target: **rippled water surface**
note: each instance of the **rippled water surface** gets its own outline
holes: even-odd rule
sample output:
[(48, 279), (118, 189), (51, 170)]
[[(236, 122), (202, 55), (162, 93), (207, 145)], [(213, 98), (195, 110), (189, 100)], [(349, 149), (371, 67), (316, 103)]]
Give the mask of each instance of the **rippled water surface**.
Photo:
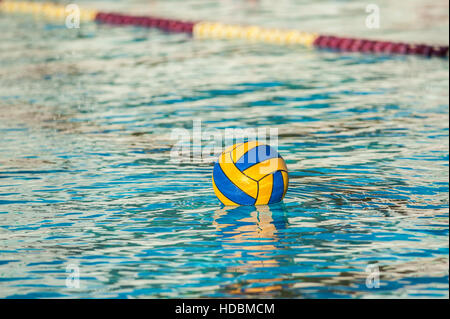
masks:
[[(187, 36), (129, 27), (123, 28), (88, 23), (71, 30), (52, 22), (22, 16), (0, 15), (0, 262), (0, 297), (25, 298), (262, 297), (331, 298), (410, 297), (448, 297), (449, 127), (449, 59), (425, 59), (414, 57), (365, 56), (233, 41), (194, 40)], [(276, 8), (271, 1), (85, 1), (86, 6), (106, 10), (233, 22), (242, 22), (369, 37), (448, 44), (448, 2), (411, 1), (407, 11), (398, 4), (381, 0), (381, 30), (365, 29), (365, 4), (355, 1), (277, 1)], [(202, 120), (202, 129), (223, 132), (225, 128), (279, 128), (279, 150), (290, 170), (290, 186), (283, 203), (267, 206), (222, 208), (211, 189), (212, 163), (171, 163), (172, 128), (192, 129), (194, 119)], [(67, 270), (79, 266), (80, 288), (66, 287)], [(372, 288), (369, 275), (379, 269), (379, 288)]]

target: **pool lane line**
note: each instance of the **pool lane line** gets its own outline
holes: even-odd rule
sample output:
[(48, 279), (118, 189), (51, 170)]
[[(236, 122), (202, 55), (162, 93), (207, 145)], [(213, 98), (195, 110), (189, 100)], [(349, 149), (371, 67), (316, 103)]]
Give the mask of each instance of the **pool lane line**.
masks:
[[(283, 45), (299, 45), (321, 49), (328, 49), (343, 52), (355, 52), (371, 54), (417, 55), (427, 57), (449, 57), (449, 46), (437, 46), (422, 44), (414, 44), (401, 42), (385, 41), (335, 36), (331, 35), (321, 35), (316, 33), (272, 28), (265, 28), (257, 26), (248, 26), (204, 21), (196, 22), (148, 16), (137, 16), (124, 14), (103, 12), (80, 8), (80, 20), (116, 25), (134, 26), (159, 29), (168, 32), (192, 34), (194, 38), (205, 39), (239, 39), (252, 42), (260, 42)], [(45, 2), (7, 1), (0, 0), (0, 12), (11, 13), (26, 13), (53, 19), (64, 19), (67, 14), (63, 5)]]
[(315, 47), (323, 49), (330, 49), (340, 51), (365, 53), (378, 54), (416, 55), (427, 57), (437, 57), (444, 58), (449, 56), (449, 46), (437, 46), (421, 44), (413, 44), (401, 42), (385, 41), (374, 40), (333, 36), (327, 35), (322, 35), (315, 39), (314, 44)]
[(120, 25), (138, 26), (139, 27), (156, 28), (165, 31), (169, 32), (184, 33), (192, 34), (195, 22), (185, 21), (180, 20), (163, 18), (148, 16), (137, 16), (113, 13), (106, 13), (98, 12), (95, 17), (95, 21), (101, 23)]
[(294, 30), (267, 29), (255, 26), (247, 26), (231, 25), (209, 22), (200, 22), (194, 25), (194, 37), (199, 38), (226, 39), (239, 39), (277, 44), (295, 44), (322, 49), (329, 49), (338, 51), (380, 54), (390, 54), (419, 55), (429, 57), (448, 57), (449, 46), (435, 46), (420, 44), (412, 44), (400, 42), (384, 41), (344, 37), (340, 37), (329, 35), (322, 35)]
[[(17, 13), (32, 14), (36, 16), (43, 17), (52, 20), (63, 20), (67, 16), (68, 12), (66, 12), (66, 6), (47, 2), (40, 2), (18, 1), (4, 1), (0, 0), (0, 12), (11, 13)], [(98, 11), (93, 10), (85, 9), (80, 8), (80, 21), (94, 21)]]

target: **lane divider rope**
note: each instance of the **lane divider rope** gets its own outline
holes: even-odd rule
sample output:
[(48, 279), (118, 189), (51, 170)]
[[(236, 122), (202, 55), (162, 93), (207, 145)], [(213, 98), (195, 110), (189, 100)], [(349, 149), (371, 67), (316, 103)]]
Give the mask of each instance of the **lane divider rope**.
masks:
[[(299, 45), (339, 51), (366, 53), (416, 55), (428, 57), (448, 57), (450, 47), (420, 44), (352, 38), (329, 35), (321, 35), (316, 33), (293, 30), (285, 30), (273, 28), (265, 28), (257, 26), (248, 26), (202, 21), (196, 22), (147, 16), (137, 16), (124, 14), (103, 12), (80, 8), (80, 20), (85, 22), (94, 21), (100, 23), (155, 28), (168, 32), (175, 32), (192, 34), (194, 38), (205, 39), (239, 39), (247, 41), (286, 45)], [(45, 2), (13, 1), (0, 1), (0, 12), (9, 13), (22, 13), (45, 17), (49, 19), (65, 19), (68, 13), (64, 5)]]
[[(32, 14), (36, 16), (42, 16), (46, 18), (54, 20), (59, 19), (64, 19), (67, 15), (66, 6), (62, 5), (45, 2), (14, 1), (4, 1), (0, 0), (0, 12), (11, 13), (19, 13)], [(94, 10), (80, 9), (80, 21), (94, 21), (97, 13), (98, 12)]]

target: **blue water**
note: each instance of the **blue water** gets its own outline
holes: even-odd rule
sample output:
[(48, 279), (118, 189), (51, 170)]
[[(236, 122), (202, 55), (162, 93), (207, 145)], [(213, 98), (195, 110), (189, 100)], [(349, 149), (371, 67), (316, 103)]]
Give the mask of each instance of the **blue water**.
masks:
[[(42, 19), (0, 14), (0, 85), (0, 298), (151, 298), (200, 297), (367, 298), (448, 298), (449, 152), (449, 59), (424, 59), (416, 57), (365, 56), (234, 41), (193, 40), (189, 36), (144, 29), (84, 24), (76, 31)], [(200, 19), (277, 25), (308, 30), (446, 44), (448, 40), (448, 15), (441, 17), (445, 2), (412, 1), (399, 17), (396, 4), (380, 1), (384, 13), (381, 30), (368, 31), (364, 26), (365, 10), (358, 1), (333, 2), (281, 1), (274, 11), (269, 1), (177, 1), (126, 1), (79, 2), (101, 9)], [(172, 130), (181, 127), (191, 133), (195, 120), (201, 120), (202, 131), (213, 130), (222, 135), (226, 128), (278, 128), (278, 151), (286, 161), (290, 174), (289, 189), (283, 202), (269, 206), (225, 208), (217, 200), (211, 186), (212, 163), (199, 161), (171, 162)], [(67, 285), (71, 267), (79, 269), (79, 287)]]

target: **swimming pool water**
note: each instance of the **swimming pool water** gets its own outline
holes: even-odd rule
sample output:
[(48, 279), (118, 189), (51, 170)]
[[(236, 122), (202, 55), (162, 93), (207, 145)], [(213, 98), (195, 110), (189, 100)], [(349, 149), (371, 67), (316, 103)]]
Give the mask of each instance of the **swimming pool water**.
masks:
[[(448, 298), (449, 150), (448, 102), (449, 60), (348, 54), (234, 41), (195, 41), (188, 36), (138, 28), (85, 24), (78, 31), (31, 17), (0, 15), (0, 86), (0, 298), (155, 298), (159, 297), (406, 298), (431, 297)], [(258, 1), (185, 1), (79, 2), (98, 9), (230, 22), (243, 22), (360, 36), (448, 44), (448, 2), (412, 1), (407, 12), (397, 4), (380, 1), (382, 29), (369, 31), (364, 25), (365, 6), (359, 2), (297, 1)], [(192, 128), (194, 119), (201, 119), (203, 129), (276, 127), (279, 131), (279, 150), (290, 170), (290, 186), (283, 203), (259, 207), (222, 208), (211, 187), (212, 163), (171, 163), (172, 128)], [(80, 287), (67, 287), (68, 267), (79, 267)], [(378, 268), (379, 288), (373, 287), (367, 280)]]

